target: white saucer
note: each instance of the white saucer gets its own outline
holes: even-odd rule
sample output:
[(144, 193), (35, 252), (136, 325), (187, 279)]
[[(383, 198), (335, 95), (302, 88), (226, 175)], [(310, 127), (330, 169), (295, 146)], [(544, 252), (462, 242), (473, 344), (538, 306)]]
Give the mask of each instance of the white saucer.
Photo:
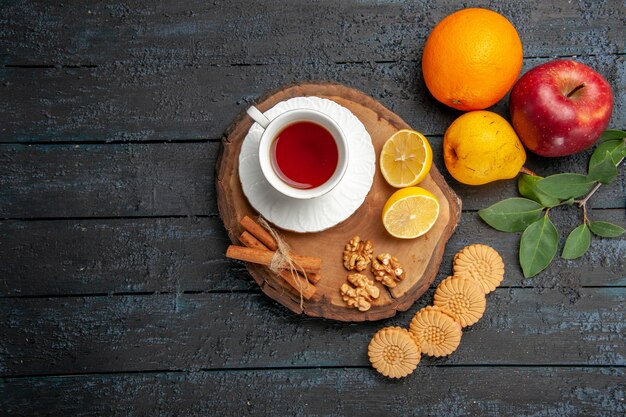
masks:
[(369, 134), (358, 118), (347, 109), (330, 100), (317, 97), (296, 97), (279, 103), (264, 113), (270, 119), (286, 111), (298, 108), (314, 109), (329, 115), (338, 123), (348, 140), (350, 156), (347, 170), (341, 182), (330, 192), (317, 198), (302, 200), (290, 198), (276, 191), (264, 178), (260, 167), (258, 153), (259, 142), (263, 129), (255, 122), (244, 139), (239, 157), (239, 176), (243, 191), (252, 206), (270, 222), (283, 229), (299, 232), (318, 232), (329, 228), (345, 220), (361, 206), (372, 185), (375, 168), (375, 152)]

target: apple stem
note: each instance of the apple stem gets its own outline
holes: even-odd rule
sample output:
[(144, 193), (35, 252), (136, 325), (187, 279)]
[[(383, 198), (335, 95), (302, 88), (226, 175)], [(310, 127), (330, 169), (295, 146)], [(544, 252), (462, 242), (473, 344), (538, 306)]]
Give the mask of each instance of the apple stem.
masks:
[(567, 94), (568, 99), (569, 98), (576, 93), (576, 92), (585, 87), (585, 83), (583, 83), (577, 86), (571, 91)]
[(531, 170), (530, 170), (524, 166), (522, 166), (520, 170), (520, 172), (528, 175), (535, 176), (539, 176), (536, 173)]

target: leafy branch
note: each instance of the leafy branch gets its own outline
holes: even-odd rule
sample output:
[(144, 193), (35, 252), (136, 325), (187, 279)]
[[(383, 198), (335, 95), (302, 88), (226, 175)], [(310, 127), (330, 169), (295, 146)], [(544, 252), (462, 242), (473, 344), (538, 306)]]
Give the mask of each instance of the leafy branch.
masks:
[(566, 259), (575, 259), (580, 257), (590, 248), (592, 232), (595, 236), (611, 238), (620, 236), (625, 230), (619, 226), (605, 221), (593, 221), (589, 218), (586, 204), (596, 191), (603, 185), (613, 182), (617, 176), (619, 166), (626, 156), (626, 132), (618, 130), (607, 130), (600, 140), (600, 144), (591, 155), (587, 175), (572, 173), (564, 173), (552, 175), (545, 178), (536, 175), (522, 174), (518, 180), (518, 190), (523, 197), (506, 199), (479, 211), (479, 216), (492, 227), (503, 232), (522, 232), (519, 255), (520, 262), (524, 276), (528, 278), (535, 276), (550, 264), (558, 250), (559, 234), (549, 215), (552, 208), (564, 205), (576, 205), (583, 209), (583, 222), (569, 233), (560, 257)]

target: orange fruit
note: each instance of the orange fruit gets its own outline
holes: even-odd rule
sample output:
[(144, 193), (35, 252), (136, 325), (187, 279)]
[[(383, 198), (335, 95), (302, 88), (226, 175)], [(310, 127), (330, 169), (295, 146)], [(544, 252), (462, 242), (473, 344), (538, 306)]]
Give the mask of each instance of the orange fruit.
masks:
[(484, 109), (493, 105), (503, 98), (512, 87), (520, 73), (523, 59), (522, 45), (516, 29), (505, 17), (493, 11), (479, 8), (467, 8), (449, 15), (437, 24), (428, 37), (423, 51), (422, 64), (423, 75), (428, 89), (437, 100), (451, 107), (464, 111)]

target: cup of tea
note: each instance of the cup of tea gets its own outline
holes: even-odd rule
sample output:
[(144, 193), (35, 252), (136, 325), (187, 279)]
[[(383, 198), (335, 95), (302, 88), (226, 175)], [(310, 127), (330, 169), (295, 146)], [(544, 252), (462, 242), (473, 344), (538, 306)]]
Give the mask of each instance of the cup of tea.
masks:
[(270, 120), (255, 107), (251, 106), (246, 112), (264, 129), (259, 144), (259, 160), (262, 173), (271, 186), (284, 195), (298, 199), (309, 199), (321, 196), (329, 192), (339, 184), (347, 170), (348, 162), (348, 146), (346, 137), (337, 122), (324, 113), (310, 109), (296, 109), (287, 111)]

